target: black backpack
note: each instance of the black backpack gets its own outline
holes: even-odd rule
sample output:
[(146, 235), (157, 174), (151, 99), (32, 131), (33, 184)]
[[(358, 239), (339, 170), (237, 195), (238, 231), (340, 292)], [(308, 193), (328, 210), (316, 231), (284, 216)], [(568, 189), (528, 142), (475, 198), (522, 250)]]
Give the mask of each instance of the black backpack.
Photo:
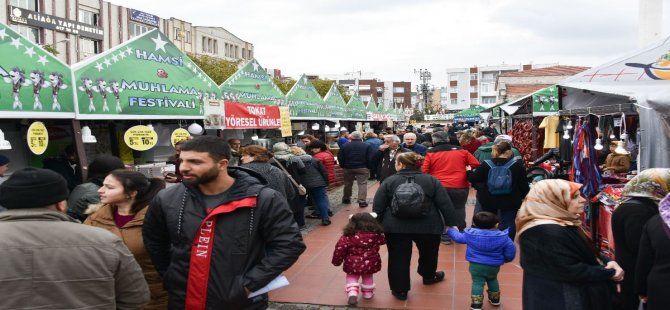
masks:
[(425, 195), (423, 189), (415, 182), (414, 177), (407, 177), (407, 180), (396, 188), (391, 202), (391, 214), (398, 218), (403, 218), (407, 219), (423, 217), (427, 215), (429, 206), (424, 206), (424, 201)]

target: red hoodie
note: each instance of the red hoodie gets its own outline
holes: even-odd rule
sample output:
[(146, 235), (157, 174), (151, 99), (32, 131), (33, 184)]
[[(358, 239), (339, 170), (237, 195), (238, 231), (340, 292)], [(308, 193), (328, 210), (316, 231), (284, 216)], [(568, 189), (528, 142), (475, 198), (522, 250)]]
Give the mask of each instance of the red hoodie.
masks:
[(440, 144), (428, 150), (422, 166), (422, 171), (433, 176), (438, 179), (445, 188), (469, 188), (470, 184), (467, 179), (466, 166), (469, 165), (474, 169), (480, 166), (479, 161), (470, 153), (459, 146), (447, 144)]

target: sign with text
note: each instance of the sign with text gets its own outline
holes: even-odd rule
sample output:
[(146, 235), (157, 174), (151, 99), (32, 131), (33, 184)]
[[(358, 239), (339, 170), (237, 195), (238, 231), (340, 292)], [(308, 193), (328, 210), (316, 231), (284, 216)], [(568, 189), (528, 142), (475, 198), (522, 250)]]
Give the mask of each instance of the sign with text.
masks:
[(273, 81), (256, 59), (253, 59), (227, 79), (220, 87), (222, 95), (224, 100), (254, 104), (262, 104), (282, 106), (286, 106), (286, 98), (284, 94)]
[(130, 128), (125, 132), (124, 136), (124, 140), (127, 146), (132, 149), (138, 151), (145, 151), (150, 149), (154, 147), (157, 143), (158, 138), (156, 132), (151, 128), (147, 126), (142, 125), (138, 125)]
[(49, 139), (47, 128), (45, 127), (44, 123), (40, 122), (33, 122), (28, 129), (27, 136), (27, 140), (28, 146), (31, 152), (36, 155), (42, 155), (46, 150), (48, 145)]
[(133, 9), (131, 9), (130, 12), (130, 20), (136, 21), (156, 27), (160, 26), (159, 25), (160, 19), (158, 16), (154, 15), (148, 13)]
[(175, 130), (174, 130), (171, 135), (171, 143), (174, 148), (176, 144), (176, 143), (180, 142), (180, 141), (189, 139), (191, 137), (189, 132), (185, 129), (183, 128), (179, 128)]
[(538, 91), (532, 95), (533, 112), (533, 116), (544, 116), (553, 115), (557, 114), (560, 109), (559, 102), (558, 87), (554, 85)]
[(287, 101), (290, 108), (292, 119), (300, 118), (301, 119), (309, 119), (311, 120), (324, 119), (324, 107), (325, 103), (313, 85), (304, 73), (287, 94)]
[(13, 6), (9, 6), (9, 20), (14, 23), (38, 27), (81, 36), (98, 40), (102, 40), (104, 37), (104, 31), (102, 27), (95, 26), (80, 22), (66, 19), (55, 16)]
[(281, 127), (281, 119), (279, 107), (275, 106), (262, 105), (258, 104), (247, 104), (236, 102), (224, 101), (224, 113), (223, 128), (228, 129), (275, 129)]
[(288, 107), (279, 107), (280, 112), (281, 124), (281, 129), (282, 137), (288, 137), (292, 136), (292, 126), (290, 118), (290, 108)]

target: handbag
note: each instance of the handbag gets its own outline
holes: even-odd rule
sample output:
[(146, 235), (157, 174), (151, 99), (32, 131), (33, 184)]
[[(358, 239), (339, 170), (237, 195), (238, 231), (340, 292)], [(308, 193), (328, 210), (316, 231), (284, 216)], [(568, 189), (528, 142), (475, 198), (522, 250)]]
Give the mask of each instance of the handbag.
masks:
[(307, 190), (306, 189), (302, 184), (298, 184), (282, 164), (274, 158), (271, 159), (281, 168), (281, 169), (289, 179), (294, 186), (298, 189), (299, 196), (303, 196), (307, 194)]

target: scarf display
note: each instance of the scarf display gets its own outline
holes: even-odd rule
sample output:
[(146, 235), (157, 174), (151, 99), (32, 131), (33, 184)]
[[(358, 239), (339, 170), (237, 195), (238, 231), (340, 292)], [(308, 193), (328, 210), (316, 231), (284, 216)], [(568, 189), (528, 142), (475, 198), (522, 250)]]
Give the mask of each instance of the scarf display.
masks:
[(548, 224), (557, 224), (563, 226), (571, 226), (580, 227), (581, 223), (580, 216), (569, 212), (568, 207), (573, 198), (574, 194), (583, 186), (580, 184), (559, 179), (547, 179), (539, 182), (532, 186), (517, 214), (516, 222), (517, 232), (516, 238), (518, 242), (520, 236), (528, 229), (539, 225)]
[(600, 189), (600, 186), (603, 184), (601, 175), (598, 167), (597, 156), (594, 147), (597, 136), (595, 129), (591, 128), (589, 119), (596, 116), (587, 116), (587, 119), (578, 121), (573, 139), (573, 154), (572, 167), (570, 173), (573, 177), (574, 181), (583, 185), (581, 192), (587, 197), (592, 197), (596, 195)]

